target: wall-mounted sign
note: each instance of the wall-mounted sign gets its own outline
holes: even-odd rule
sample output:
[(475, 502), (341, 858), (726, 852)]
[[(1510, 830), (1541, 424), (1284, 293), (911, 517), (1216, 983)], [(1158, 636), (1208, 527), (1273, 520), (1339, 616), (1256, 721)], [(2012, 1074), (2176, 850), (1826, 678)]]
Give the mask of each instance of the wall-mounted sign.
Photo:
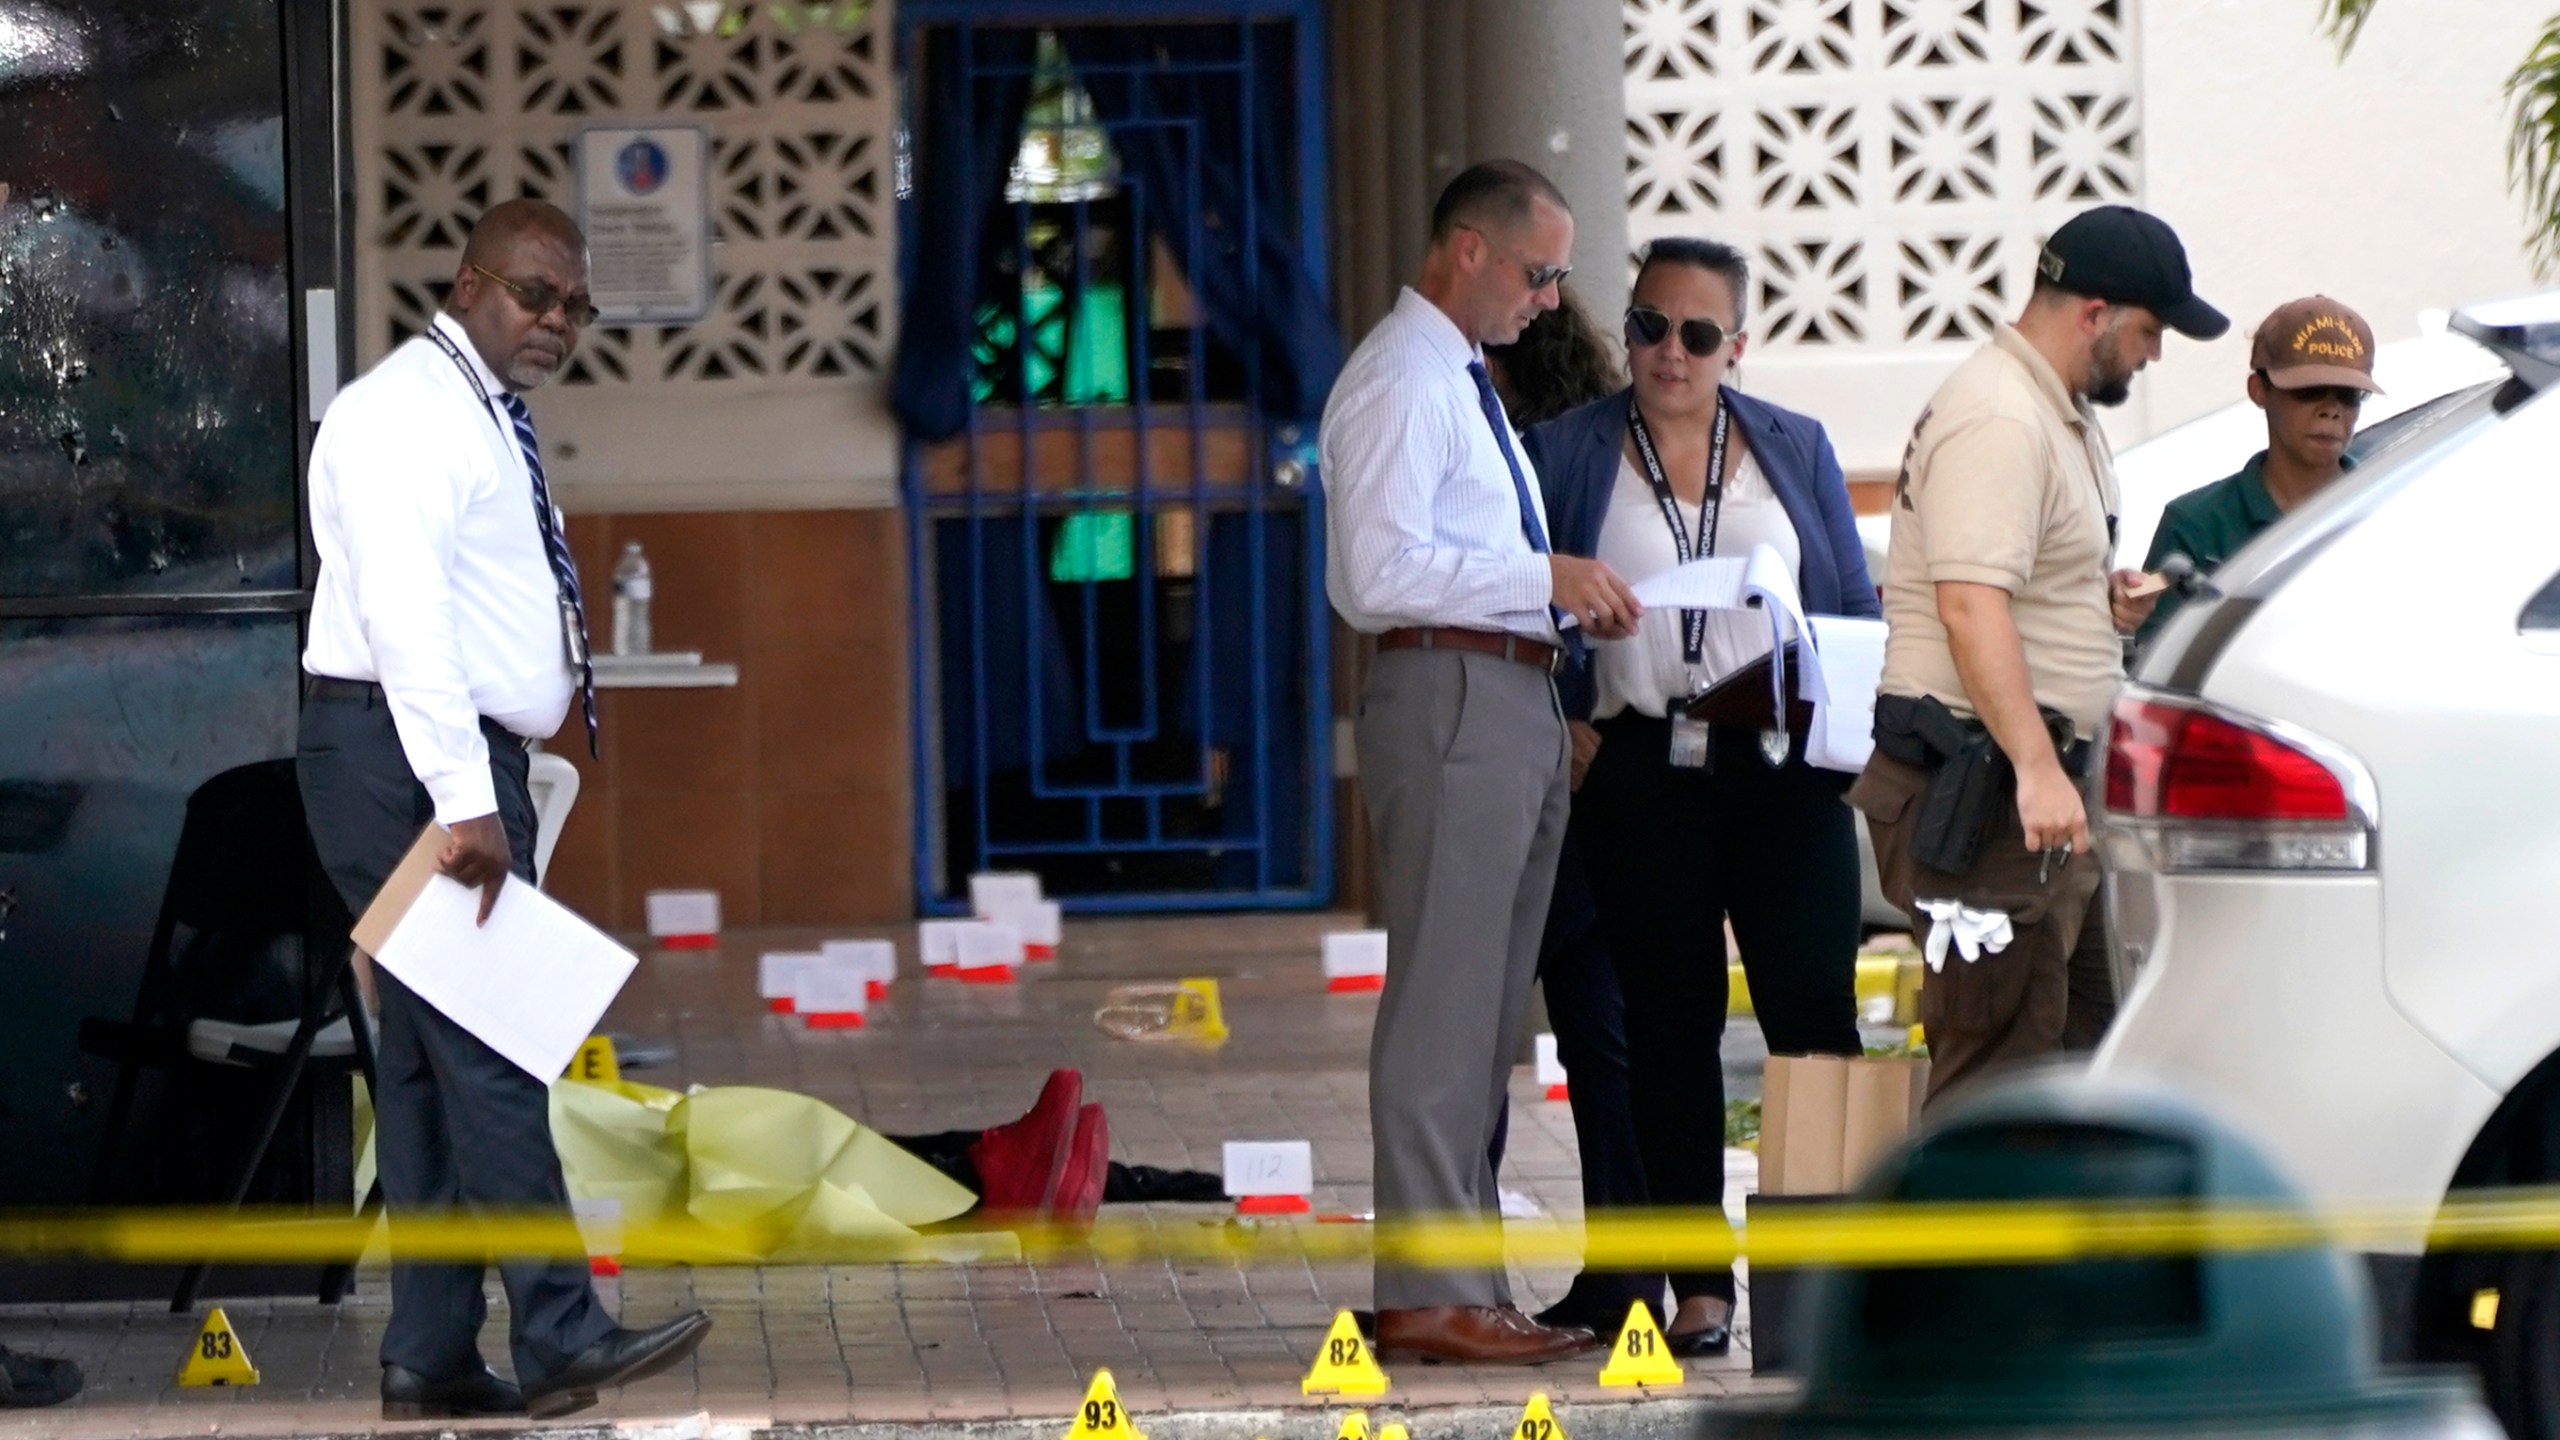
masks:
[(713, 280), (709, 210), (709, 133), (698, 125), (586, 128), (577, 134), (578, 220), (590, 246), (592, 292), (603, 323), (679, 325), (701, 320), (710, 310)]

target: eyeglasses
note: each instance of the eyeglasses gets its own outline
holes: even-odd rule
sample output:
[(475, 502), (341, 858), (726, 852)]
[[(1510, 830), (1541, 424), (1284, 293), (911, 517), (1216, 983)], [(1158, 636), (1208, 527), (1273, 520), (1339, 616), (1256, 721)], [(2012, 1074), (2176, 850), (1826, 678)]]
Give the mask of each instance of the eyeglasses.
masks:
[[(1650, 307), (1632, 306), (1625, 313), (1625, 338), (1629, 348), (1645, 348), (1660, 344), (1673, 333), (1674, 325), (1668, 314)], [(1723, 328), (1711, 319), (1690, 319), (1678, 323), (1677, 332), (1681, 344), (1693, 357), (1704, 358), (1714, 355), (1729, 338)]]
[(1460, 226), (1484, 238), (1488, 244), (1521, 266), (1529, 288), (1534, 293), (1558, 284), (1573, 273), (1573, 265), (1534, 265), (1485, 231), (1473, 226)]
[(2369, 397), (2368, 392), (2351, 386), (2309, 386), (2289, 389), (2275, 386), (2265, 370), (2256, 372), (2259, 378), (2280, 394), (2292, 400), (2305, 404), (2331, 403), (2348, 410), (2359, 410)]
[(510, 280), (474, 262), (470, 268), (508, 290), (531, 316), (538, 318), (558, 306), (570, 327), (582, 329), (594, 323), (600, 314), (590, 295), (583, 293), (564, 293), (543, 279), (521, 282)]

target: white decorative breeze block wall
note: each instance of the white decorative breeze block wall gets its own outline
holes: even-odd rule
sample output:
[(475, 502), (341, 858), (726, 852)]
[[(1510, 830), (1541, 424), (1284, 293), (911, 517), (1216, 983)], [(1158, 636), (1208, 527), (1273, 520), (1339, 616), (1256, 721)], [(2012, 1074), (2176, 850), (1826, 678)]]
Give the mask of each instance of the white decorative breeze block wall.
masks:
[(698, 123), (712, 133), (715, 299), (711, 316), (689, 327), (599, 327), (588, 333), (568, 372), (533, 401), (564, 497), (573, 509), (739, 508), (892, 502), (897, 432), (881, 403), (895, 330), (890, 7), (841, 1), (744, 5), (601, 0), (564, 4), (479, 0), (421, 5), (352, 0), (350, 15), (357, 181), (356, 315), (359, 361), (367, 365), (419, 330), (448, 289), (471, 219), (493, 203), (523, 194), (575, 208), (570, 143), (578, 128), (599, 123)]
[(1852, 470), (1890, 466), (1935, 380), (2024, 300), (2041, 237), (2080, 208), (2141, 199), (2139, 76), (2132, 0), (1625, 0), (1630, 239), (1694, 233), (1743, 246), (1756, 271), (1744, 384), (1825, 419)]

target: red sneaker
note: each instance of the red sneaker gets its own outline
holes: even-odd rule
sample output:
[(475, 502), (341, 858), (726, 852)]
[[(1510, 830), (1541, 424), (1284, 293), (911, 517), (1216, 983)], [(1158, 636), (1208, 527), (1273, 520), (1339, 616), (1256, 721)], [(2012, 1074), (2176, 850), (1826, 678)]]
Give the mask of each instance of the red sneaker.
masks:
[(1081, 1075), (1076, 1069), (1053, 1070), (1033, 1107), (1019, 1120), (983, 1131), (967, 1152), (978, 1175), (982, 1212), (994, 1216), (1037, 1214), (1060, 1184), (1070, 1153), (1081, 1097)]
[(1106, 1189), (1109, 1160), (1109, 1127), (1101, 1104), (1084, 1104), (1078, 1115), (1062, 1180), (1042, 1215), (1055, 1223), (1081, 1227), (1091, 1227)]

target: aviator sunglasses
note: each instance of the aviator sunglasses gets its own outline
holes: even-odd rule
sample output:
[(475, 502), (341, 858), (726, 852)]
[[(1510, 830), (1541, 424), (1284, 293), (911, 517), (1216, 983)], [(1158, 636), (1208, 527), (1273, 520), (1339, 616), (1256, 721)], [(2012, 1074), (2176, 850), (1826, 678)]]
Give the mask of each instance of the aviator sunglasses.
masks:
[(598, 318), (599, 313), (590, 295), (583, 293), (565, 294), (544, 280), (513, 281), (475, 263), (471, 268), (509, 291), (531, 316), (540, 317), (556, 306), (560, 307), (564, 318), (573, 328), (584, 329)]
[(1534, 264), (1485, 231), (1471, 225), (1462, 225), (1457, 228), (1467, 229), (1485, 239), (1490, 246), (1502, 253), (1521, 268), (1530, 290), (1536, 292), (1558, 284), (1571, 275), (1574, 267), (1569, 264)]
[[(1650, 347), (1662, 343), (1673, 331), (1673, 322), (1663, 311), (1643, 306), (1632, 306), (1625, 313), (1625, 337), (1630, 348)], [(1705, 358), (1717, 353), (1728, 337), (1722, 327), (1712, 320), (1690, 319), (1679, 323), (1677, 327), (1680, 343), (1694, 357)]]

